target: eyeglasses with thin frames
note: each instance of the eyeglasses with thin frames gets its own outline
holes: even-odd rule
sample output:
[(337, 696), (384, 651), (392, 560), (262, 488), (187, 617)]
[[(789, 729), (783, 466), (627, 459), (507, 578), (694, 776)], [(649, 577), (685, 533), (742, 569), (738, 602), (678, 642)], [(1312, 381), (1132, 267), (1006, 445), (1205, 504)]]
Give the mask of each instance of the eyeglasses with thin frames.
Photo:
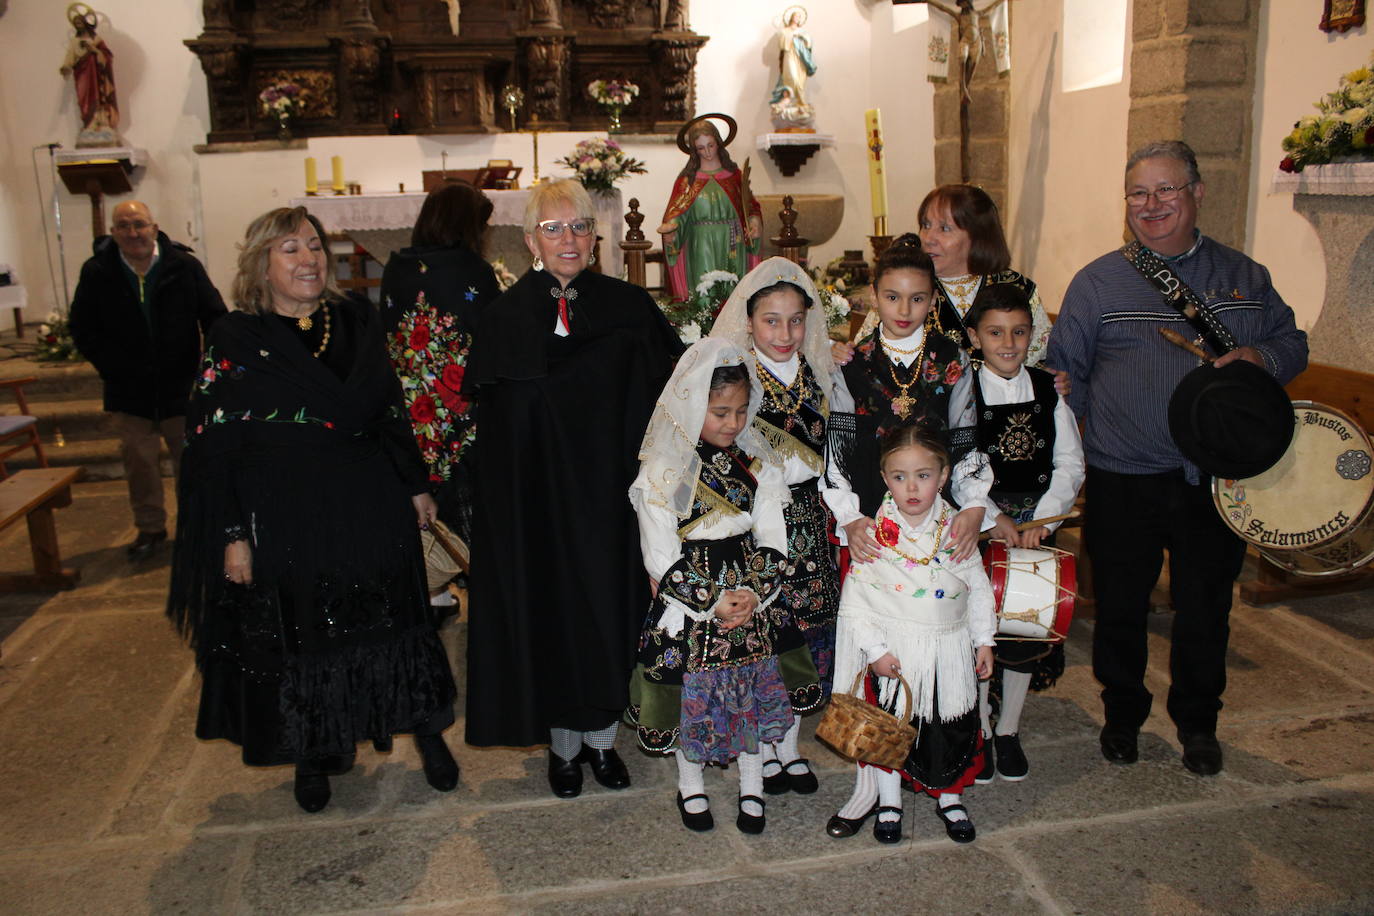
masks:
[(1146, 206), (1151, 195), (1160, 203), (1167, 203), (1176, 199), (1181, 191), (1195, 183), (1195, 179), (1180, 186), (1167, 185), (1159, 187), (1152, 191), (1144, 190), (1137, 190), (1127, 193), (1124, 198), (1130, 207), (1138, 209)]
[(581, 218), (573, 221), (548, 220), (540, 221), (537, 225), (539, 230), (544, 237), (552, 240), (563, 237), (565, 229), (571, 229), (573, 236), (584, 237), (591, 235), (595, 231), (596, 220), (592, 218)]

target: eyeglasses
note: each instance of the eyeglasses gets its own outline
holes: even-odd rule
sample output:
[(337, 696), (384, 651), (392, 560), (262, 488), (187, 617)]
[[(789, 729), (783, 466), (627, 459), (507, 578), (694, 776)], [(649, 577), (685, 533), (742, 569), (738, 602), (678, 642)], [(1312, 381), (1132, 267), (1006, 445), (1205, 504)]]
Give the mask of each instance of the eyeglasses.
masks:
[(1142, 208), (1146, 206), (1150, 196), (1153, 195), (1159, 203), (1166, 203), (1175, 200), (1180, 192), (1197, 181), (1193, 180), (1179, 186), (1166, 185), (1157, 188), (1153, 191), (1143, 190), (1136, 190), (1128, 193), (1123, 197), (1131, 208)]
[(115, 222), (112, 227), (118, 231), (126, 231), (131, 230), (136, 232), (140, 232), (149, 228), (154, 224), (140, 220), (129, 222)]
[(563, 236), (565, 229), (571, 229), (573, 236), (584, 237), (591, 235), (595, 231), (596, 222), (595, 218), (581, 218), (569, 222), (554, 220), (547, 220), (539, 222), (537, 226), (543, 236), (549, 239), (557, 239)]

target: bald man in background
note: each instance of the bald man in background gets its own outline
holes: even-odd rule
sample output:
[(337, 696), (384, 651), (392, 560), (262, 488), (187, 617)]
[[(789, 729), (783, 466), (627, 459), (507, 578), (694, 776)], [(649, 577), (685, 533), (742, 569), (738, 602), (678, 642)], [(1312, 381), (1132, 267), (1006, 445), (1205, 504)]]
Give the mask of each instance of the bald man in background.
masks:
[(111, 234), (95, 240), (93, 255), (83, 265), (70, 310), (70, 327), (77, 349), (96, 367), (104, 384), (104, 408), (119, 439), (137, 536), (127, 549), (131, 560), (149, 557), (168, 536), (159, 457), (163, 441), (168, 446), (174, 471), (179, 467), (188, 397), (200, 363), (203, 335), (226, 310), (222, 299), (189, 247), (172, 241), (158, 228), (146, 203), (128, 200), (113, 209)]

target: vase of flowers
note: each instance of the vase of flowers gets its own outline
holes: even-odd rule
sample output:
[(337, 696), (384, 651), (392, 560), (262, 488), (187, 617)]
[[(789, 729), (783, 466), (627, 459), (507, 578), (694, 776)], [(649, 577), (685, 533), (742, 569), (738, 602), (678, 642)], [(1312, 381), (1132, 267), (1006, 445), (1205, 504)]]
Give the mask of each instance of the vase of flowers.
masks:
[(690, 345), (701, 339), (704, 332), (712, 326), (721, 308), (739, 282), (739, 278), (731, 271), (713, 270), (704, 273), (699, 277), (692, 296), (685, 301), (677, 301), (670, 298), (656, 298), (656, 302), (683, 342)]
[(640, 90), (637, 85), (628, 81), (610, 80), (596, 80), (588, 85), (588, 92), (591, 98), (608, 111), (609, 117), (609, 133), (621, 133), (621, 114), (625, 107), (629, 106), (638, 95)]
[(78, 361), (83, 358), (76, 348), (70, 332), (67, 318), (59, 312), (53, 311), (47, 317), (46, 321), (40, 324), (34, 353), (37, 359), (44, 361)]
[(1287, 154), (1279, 164), (1281, 171), (1300, 172), (1305, 166), (1325, 164), (1336, 161), (1374, 161), (1374, 54), (1370, 64), (1343, 75), (1337, 89), (1315, 104), (1319, 114), (1305, 116), (1296, 123), (1292, 132), (1282, 140), (1282, 146)]
[(306, 92), (299, 84), (290, 81), (271, 84), (260, 92), (258, 97), (263, 115), (276, 121), (278, 137), (283, 143), (291, 139), (291, 119), (303, 111)]
[(622, 148), (612, 139), (591, 138), (578, 143), (570, 154), (555, 162), (571, 168), (576, 176), (589, 191), (612, 191), (617, 181), (629, 174), (645, 174), (647, 170), (643, 162), (625, 154)]
[(833, 270), (842, 258), (836, 257), (825, 267), (816, 266), (810, 269), (809, 273), (816, 286), (826, 319), (827, 331), (831, 332), (841, 329), (844, 339), (848, 339), (847, 329), (851, 310), (851, 305), (845, 293), (847, 285), (843, 277), (836, 275)]

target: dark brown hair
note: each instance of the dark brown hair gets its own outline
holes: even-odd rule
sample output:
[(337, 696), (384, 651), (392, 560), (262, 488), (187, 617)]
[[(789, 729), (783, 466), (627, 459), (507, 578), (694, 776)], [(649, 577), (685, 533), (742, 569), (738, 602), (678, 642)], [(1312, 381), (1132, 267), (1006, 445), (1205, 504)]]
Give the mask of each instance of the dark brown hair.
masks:
[(881, 442), (879, 469), (883, 469), (889, 456), (899, 450), (910, 447), (921, 447), (936, 457), (942, 468), (949, 468), (951, 463), (950, 455), (943, 432), (918, 422), (898, 426), (885, 434)]
[(1009, 270), (1011, 257), (996, 205), (988, 194), (976, 186), (964, 184), (941, 185), (928, 193), (918, 208), (918, 225), (926, 226), (928, 216), (942, 205), (947, 206), (955, 225), (967, 232), (971, 238), (967, 266), (972, 274), (983, 275)]
[(738, 385), (743, 385), (746, 389), (750, 389), (750, 379), (749, 372), (744, 363), (716, 367), (712, 373), (709, 391), (713, 392)]
[(919, 237), (912, 233), (905, 233), (894, 240), (891, 244), (876, 260), (872, 282), (874, 289), (877, 290), (880, 279), (888, 271), (902, 269), (913, 269), (927, 273), (931, 277), (932, 287), (934, 283), (934, 267), (929, 255), (922, 250)]
[(792, 291), (798, 294), (805, 309), (811, 309), (814, 304), (810, 295), (797, 284), (783, 280), (761, 288), (754, 292), (748, 299), (746, 303), (746, 316), (752, 318), (757, 302), (764, 297), (777, 292)]
[(1017, 311), (1024, 312), (1028, 319), (1034, 319), (1029, 298), (1019, 286), (1007, 283), (984, 284), (977, 294), (964, 319), (965, 326), (976, 330), (983, 317), (990, 311), (999, 311), (1008, 312)]
[(431, 192), (425, 199), (412, 232), (411, 245), (415, 247), (466, 247), (480, 254), (488, 221), (493, 211), (493, 204), (482, 192), (466, 182), (453, 181)]

